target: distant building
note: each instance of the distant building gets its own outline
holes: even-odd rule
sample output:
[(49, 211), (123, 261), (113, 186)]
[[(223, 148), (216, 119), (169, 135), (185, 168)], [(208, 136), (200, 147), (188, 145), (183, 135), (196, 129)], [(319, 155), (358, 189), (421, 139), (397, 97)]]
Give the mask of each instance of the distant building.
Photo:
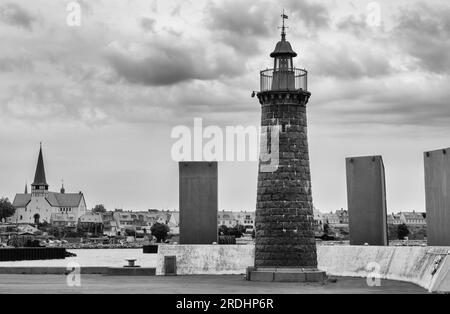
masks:
[(342, 224), (349, 224), (349, 218), (348, 211), (343, 209), (336, 211), (336, 214), (339, 218), (339, 223)]
[(78, 229), (87, 232), (97, 234), (103, 234), (103, 223), (102, 214), (100, 213), (87, 212), (87, 213), (80, 217), (79, 220), (78, 225)]
[(323, 213), (323, 217), (324, 223), (325, 223), (329, 225), (337, 225), (341, 224), (340, 219), (340, 217), (335, 213), (325, 213), (324, 215)]
[(233, 228), (239, 225), (244, 226), (248, 230), (253, 230), (255, 227), (255, 212), (251, 212), (243, 211), (239, 212), (227, 211), (222, 211), (218, 213), (218, 226), (225, 226), (229, 228)]
[(400, 215), (392, 213), (387, 215), (387, 224), (390, 225), (398, 225), (402, 224), (402, 222), (400, 218)]
[(179, 235), (179, 212), (171, 212), (171, 215), (169, 220), (168, 225), (170, 229), (170, 233), (173, 235)]
[(28, 191), (27, 185), (23, 194), (17, 194), (14, 199), (13, 204), (16, 210), (15, 214), (7, 220), (8, 222), (20, 224), (34, 224), (46, 222), (51, 223), (52, 214), (59, 213), (64, 213), (74, 217), (77, 221), (80, 217), (86, 213), (86, 203), (83, 193), (66, 193), (63, 185), (59, 193), (49, 191), (49, 186), (46, 179), (42, 149), (41, 145), (34, 180), (31, 186), (31, 195)]
[(423, 214), (422, 213), (412, 212), (404, 212), (400, 213), (400, 221), (404, 224), (412, 226), (425, 226), (426, 224), (426, 219), (425, 219)]
[(117, 224), (115, 220), (114, 221), (114, 216), (113, 212), (107, 212), (100, 215), (102, 215), (103, 227), (103, 231), (104, 235), (112, 237), (117, 236), (119, 229)]
[(50, 222), (52, 226), (52, 227), (61, 228), (76, 228), (78, 223), (78, 222), (75, 216), (67, 213), (52, 213), (51, 216)]
[(323, 215), (318, 209), (314, 208), (313, 207), (314, 221), (315, 227), (315, 231), (320, 232), (324, 231), (323, 230), (324, 223), (324, 219)]
[(120, 211), (116, 211), (113, 215), (115, 222), (116, 220), (118, 231), (118, 235), (125, 235), (126, 230), (134, 230), (135, 232), (134, 218), (133, 218), (131, 213), (127, 212)]
[(231, 228), (235, 227), (238, 223), (238, 222), (234, 217), (234, 216), (233, 212), (227, 212), (223, 211), (218, 213), (218, 226), (225, 226), (229, 228)]

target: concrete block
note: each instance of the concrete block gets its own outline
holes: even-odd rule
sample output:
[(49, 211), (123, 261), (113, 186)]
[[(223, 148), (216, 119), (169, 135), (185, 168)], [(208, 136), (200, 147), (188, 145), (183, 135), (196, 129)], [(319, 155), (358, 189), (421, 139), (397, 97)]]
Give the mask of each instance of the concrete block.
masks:
[(156, 268), (108, 268), (107, 276), (155, 276), (156, 274)]
[(374, 156), (372, 157), (355, 157), (346, 159), (347, 179), (347, 188), (349, 219), (350, 239), (351, 245), (363, 245), (367, 242), (369, 245), (384, 246), (388, 246), (387, 214), (385, 180), (385, 174), (382, 156)]
[(450, 246), (450, 148), (430, 152), (426, 152), (424, 156), (425, 170), (425, 180), (427, 223), (427, 240), (429, 246)]
[(305, 271), (306, 277), (306, 281), (309, 282), (323, 282), (325, 279), (326, 281), (326, 276), (325, 272), (319, 271), (307, 271), (306, 273)]
[(262, 271), (254, 271), (250, 273), (250, 281), (265, 282), (270, 282), (274, 281), (274, 272)]
[(249, 277), (251, 281), (272, 282), (320, 282), (324, 281), (326, 277), (325, 272), (317, 270), (301, 269), (302, 268), (292, 269), (288, 269), (278, 268), (274, 270), (270, 270), (266, 268), (256, 268), (256, 270), (250, 272), (250, 277)]
[(179, 165), (179, 176), (180, 174), (179, 187), (180, 225), (180, 244), (187, 244), (191, 245), (202, 244), (209, 245), (218, 241), (217, 217), (218, 213), (218, 162), (181, 162)]
[(307, 280), (306, 273), (299, 273), (301, 272), (293, 273), (294, 272), (289, 273), (279, 272), (275, 272), (274, 275), (274, 281), (277, 282), (306, 282)]

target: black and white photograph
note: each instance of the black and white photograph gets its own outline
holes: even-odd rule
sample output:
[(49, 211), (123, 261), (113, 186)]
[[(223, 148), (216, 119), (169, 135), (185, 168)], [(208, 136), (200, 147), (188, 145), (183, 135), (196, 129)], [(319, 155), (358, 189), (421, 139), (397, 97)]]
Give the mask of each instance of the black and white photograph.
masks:
[(0, 0), (0, 294), (83, 294), (148, 295), (149, 301), (163, 301), (165, 310), (192, 312), (286, 312), (290, 302), (300, 302), (298, 295), (427, 294), (438, 296), (450, 293), (450, 1), (443, 0)]

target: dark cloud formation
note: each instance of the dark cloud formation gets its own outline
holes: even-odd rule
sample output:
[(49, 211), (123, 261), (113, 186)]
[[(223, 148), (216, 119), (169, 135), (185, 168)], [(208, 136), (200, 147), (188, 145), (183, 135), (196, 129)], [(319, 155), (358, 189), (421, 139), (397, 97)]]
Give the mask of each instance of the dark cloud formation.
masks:
[(427, 86), (427, 91), (417, 86), (418, 84), (413, 85), (405, 82), (400, 82), (396, 84), (392, 84), (390, 88), (385, 88), (370, 94), (366, 97), (369, 107), (364, 111), (367, 117), (390, 117), (390, 119), (383, 119), (378, 121), (384, 124), (392, 124), (418, 126), (448, 127), (450, 124), (450, 108), (448, 100), (450, 97), (450, 91), (445, 87), (450, 85), (450, 79), (440, 79), (437, 84), (431, 84)]
[[(286, 7), (286, 14), (296, 23), (300, 22), (302, 26), (297, 28), (295, 32), (303, 32), (308, 35), (315, 34), (318, 30), (327, 28), (330, 20), (328, 10), (323, 5), (307, 1), (288, 0), (284, 0), (279, 3), (270, 1), (259, 1), (256, 3), (251, 0), (228, 0), (213, 3), (206, 8), (205, 12), (207, 24), (212, 31), (213, 37), (232, 47), (238, 52), (250, 56), (260, 54), (259, 42), (278, 33), (278, 27), (280, 26), (282, 9)], [(308, 32), (304, 32), (303, 28), (307, 28)]]
[(321, 86), (320, 80), (313, 83), (312, 88), (314, 105), (311, 109), (317, 115), (319, 120), (324, 120), (328, 123), (333, 123), (349, 125), (379, 125), (399, 127), (422, 126), (430, 129), (437, 128), (450, 128), (450, 107), (448, 103), (450, 92), (446, 87), (450, 85), (450, 76), (436, 77), (429, 75), (422, 77), (420, 73), (411, 74), (409, 75), (390, 76), (382, 79), (370, 78), (346, 81), (339, 84), (325, 83), (325, 87)]
[(346, 32), (355, 35), (356, 37), (360, 37), (363, 35), (367, 34), (368, 30), (368, 28), (366, 20), (364, 15), (360, 15), (358, 16), (354, 15), (350, 15), (346, 17), (339, 20), (336, 24), (336, 29), (340, 31)]
[(205, 10), (206, 22), (209, 28), (212, 32), (212, 36), (215, 40), (219, 40), (236, 50), (237, 52), (248, 55), (254, 55), (260, 53), (259, 49), (258, 40), (268, 36), (275, 30), (275, 27), (273, 18), (269, 18), (267, 9), (268, 5), (267, 1), (262, 1), (256, 5), (250, 0), (228, 0), (215, 3), (211, 3)]
[(425, 70), (441, 74), (448, 73), (450, 68), (450, 5), (448, 4), (431, 6), (425, 3), (418, 3), (413, 6), (410, 6), (401, 11), (398, 16), (398, 22), (392, 34), (399, 40), (398, 44), (403, 48), (405, 52), (418, 60), (418, 65)]
[(176, 41), (172, 41), (155, 37), (151, 44), (147, 44), (140, 46), (141, 54), (135, 54), (131, 51), (117, 46), (109, 50), (107, 54), (107, 59), (120, 76), (131, 83), (149, 86), (163, 86), (172, 85), (187, 81), (196, 80), (214, 80), (220, 78), (237, 76), (241, 74), (243, 70), (242, 66), (237, 62), (234, 54), (228, 54), (222, 51), (214, 50), (207, 51), (206, 48), (194, 43), (186, 43), (183, 45)]
[(14, 57), (16, 58), (8, 57), (0, 57), (0, 73), (3, 72), (12, 72), (16, 71), (27, 72), (31, 71), (35, 68), (34, 67), (33, 61), (28, 58), (20, 57)]
[(381, 54), (379, 50), (372, 50), (372, 47), (366, 47), (362, 45), (360, 47), (341, 45), (337, 46), (321, 45), (317, 45), (314, 50), (316, 52), (310, 57), (309, 64), (310, 70), (312, 74), (327, 77), (333, 77), (339, 80), (354, 80), (366, 77), (380, 77), (388, 75), (393, 71), (388, 58), (386, 55)]
[[(197, 30), (181, 33), (170, 31), (170, 23), (158, 20), (158, 32), (155, 31), (156, 20), (154, 16), (145, 16), (136, 21), (146, 34), (121, 33), (113, 28), (105, 30), (101, 42), (96, 41), (99, 36), (94, 30), (84, 31), (88, 36), (67, 37), (64, 29), (55, 38), (61, 39), (36, 48), (36, 68), (61, 77), (61, 82), (36, 85), (23, 83), (19, 89), (7, 91), (18, 96), (4, 101), (5, 110), (16, 117), (34, 117), (42, 114), (63, 119), (80, 119), (84, 121), (114, 121), (118, 119), (127, 123), (153, 121), (160, 116), (193, 115), (205, 116), (214, 111), (218, 118), (233, 114), (242, 115), (258, 111), (258, 107), (249, 97), (251, 91), (258, 89), (258, 72), (261, 67), (272, 65), (268, 55), (279, 37), (278, 26), (280, 22), (278, 3), (266, 1), (256, 2), (231, 0), (212, 2), (201, 13), (201, 24)], [(441, 93), (448, 82), (448, 20), (444, 9), (414, 6), (396, 13), (399, 19), (390, 21), (393, 26), (388, 30), (382, 29), (375, 36), (365, 23), (364, 16), (342, 16), (331, 28), (328, 9), (321, 4), (283, 0), (281, 4), (289, 15), (291, 30), (300, 29), (302, 24), (319, 33), (314, 39), (292, 31), (288, 38), (301, 56), (295, 60), (298, 67), (306, 67), (309, 71), (313, 110), (318, 110), (333, 123), (357, 124), (361, 123), (439, 125), (450, 122), (447, 101), (450, 95)], [(0, 58), (0, 72), (7, 73), (32, 70), (34, 64), (21, 59), (12, 59), (6, 54)], [(416, 59), (416, 67), (407, 67), (402, 63), (410, 55)], [(52, 52), (52, 60), (44, 59), (47, 50)], [(264, 51), (259, 51), (259, 44), (265, 44)], [(425, 74), (427, 81), (421, 82)]]
[(311, 29), (317, 29), (328, 28), (330, 20), (328, 9), (322, 4), (316, 2), (292, 0), (285, 0), (281, 2), (284, 7), (288, 8), (288, 12), (293, 17), (303, 22), (305, 26)]
[(138, 20), (139, 24), (140, 27), (146, 32), (154, 32), (155, 30), (156, 20), (152, 18), (144, 17)]
[(270, 26), (266, 18), (267, 12), (264, 1), (259, 5), (254, 5), (254, 2), (249, 0), (228, 0), (211, 4), (206, 10), (206, 16), (211, 27), (216, 30), (228, 31), (234, 34), (241, 34), (245, 36), (264, 36), (269, 34), (269, 28)]
[(14, 3), (8, 3), (0, 6), (0, 21), (6, 24), (23, 28), (30, 31), (32, 30), (33, 23), (35, 19), (29, 12), (20, 6)]

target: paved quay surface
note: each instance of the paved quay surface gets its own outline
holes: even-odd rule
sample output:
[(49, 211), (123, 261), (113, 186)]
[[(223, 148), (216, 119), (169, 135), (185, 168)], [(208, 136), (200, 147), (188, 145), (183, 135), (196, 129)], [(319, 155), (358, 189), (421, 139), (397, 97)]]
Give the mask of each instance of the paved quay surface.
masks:
[(0, 275), (0, 294), (13, 293), (36, 294), (67, 294), (71, 293), (102, 294), (223, 294), (358, 294), (423, 294), (428, 292), (424, 289), (411, 283), (383, 280), (380, 287), (368, 287), (366, 279), (358, 278), (338, 277), (336, 283), (329, 282), (324, 285), (320, 284), (278, 283), (268, 283), (250, 282), (243, 280), (243, 276), (230, 275), (222, 276), (189, 276), (167, 277), (158, 276), (146, 277), (114, 277), (98, 275), (81, 275), (81, 287), (68, 287), (66, 275)]

